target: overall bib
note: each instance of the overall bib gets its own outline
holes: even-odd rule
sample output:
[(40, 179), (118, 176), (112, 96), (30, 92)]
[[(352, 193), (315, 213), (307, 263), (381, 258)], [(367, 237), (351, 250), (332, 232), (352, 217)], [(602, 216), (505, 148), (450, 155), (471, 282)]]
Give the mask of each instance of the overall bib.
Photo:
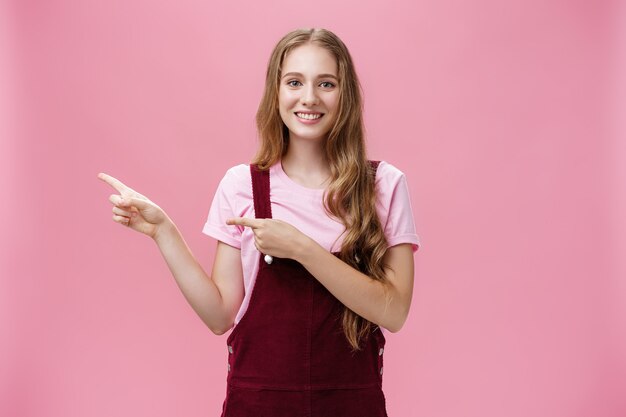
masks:
[[(264, 262), (264, 255), (260, 253), (258, 273), (247, 311), (227, 339), (228, 357), (227, 390), (221, 417), (387, 417), (382, 385), (384, 338), (381, 330), (376, 325), (362, 344), (362, 350), (353, 352), (343, 333), (342, 322), (344, 306), (299, 263), (291, 259), (275, 258), (271, 264)], [(261, 171), (251, 164), (255, 218), (271, 218), (269, 170)], [(374, 169), (379, 164), (372, 162)]]

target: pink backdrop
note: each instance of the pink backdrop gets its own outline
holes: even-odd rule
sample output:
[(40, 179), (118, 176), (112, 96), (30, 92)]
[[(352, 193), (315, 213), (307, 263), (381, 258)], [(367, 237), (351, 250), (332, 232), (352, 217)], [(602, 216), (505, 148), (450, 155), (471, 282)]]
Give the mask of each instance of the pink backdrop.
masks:
[(100, 170), (112, 174), (151, 198), (173, 217), (199, 261), (210, 270), (215, 243), (200, 232), (215, 189), (227, 167), (250, 160), (256, 145), (254, 114), (261, 94), (266, 63), (273, 44), (287, 31), (302, 26), (328, 27), (349, 45), (364, 87), (370, 157), (388, 160), (407, 173), (422, 247), (416, 256), (416, 283), (411, 314), (403, 330), (388, 337), (384, 384), (390, 416), (467, 417), (616, 417), (626, 415), (626, 266), (620, 257), (626, 248), (626, 123), (623, 117), (626, 107), (626, 21), (623, 1), (476, 0), (410, 1), (224, 2), (123, 0), (4, 0), (0, 16), (0, 108), (2, 209), (0, 304), (0, 416), (218, 416), (225, 393), (226, 357), (225, 337), (213, 336), (188, 305), (152, 241), (113, 222), (108, 197), (113, 191), (95, 177)]

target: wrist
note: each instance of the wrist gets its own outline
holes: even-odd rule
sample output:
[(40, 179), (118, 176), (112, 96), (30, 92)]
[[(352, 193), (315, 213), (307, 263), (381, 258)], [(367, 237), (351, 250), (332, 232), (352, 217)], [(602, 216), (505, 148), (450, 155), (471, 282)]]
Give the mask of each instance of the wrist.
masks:
[(313, 253), (318, 245), (314, 240), (307, 236), (303, 234), (302, 238), (298, 244), (294, 246), (295, 251), (293, 259), (300, 263), (304, 265), (307, 261), (308, 257)]
[(175, 235), (178, 231), (175, 225), (168, 216), (166, 219), (158, 225), (155, 231), (154, 236), (152, 236), (153, 240), (159, 245), (160, 245), (169, 240)]

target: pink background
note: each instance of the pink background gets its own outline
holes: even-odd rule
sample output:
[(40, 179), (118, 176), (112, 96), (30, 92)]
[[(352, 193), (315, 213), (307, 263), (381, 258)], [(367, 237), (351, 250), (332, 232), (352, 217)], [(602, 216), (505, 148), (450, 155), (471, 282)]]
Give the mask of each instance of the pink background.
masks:
[(349, 45), (364, 87), (370, 157), (389, 161), (407, 173), (422, 247), (416, 255), (416, 279), (412, 310), (404, 329), (388, 337), (384, 382), (389, 416), (468, 417), (614, 417), (626, 415), (626, 267), (623, 255), (626, 245), (626, 121), (626, 21), (623, 1), (476, 0), (263, 2), (110, 0), (3, 1), (0, 12), (0, 107), (2, 214), (0, 290), (0, 416), (218, 416), (225, 394), (226, 338), (213, 335), (189, 307), (152, 241), (111, 221), (110, 189), (95, 177), (100, 170), (117, 177), (155, 201), (174, 219), (199, 261), (210, 271), (215, 242), (200, 233), (215, 189), (227, 167), (250, 160), (256, 146), (254, 120), (270, 50), (283, 33), (301, 26), (328, 27)]

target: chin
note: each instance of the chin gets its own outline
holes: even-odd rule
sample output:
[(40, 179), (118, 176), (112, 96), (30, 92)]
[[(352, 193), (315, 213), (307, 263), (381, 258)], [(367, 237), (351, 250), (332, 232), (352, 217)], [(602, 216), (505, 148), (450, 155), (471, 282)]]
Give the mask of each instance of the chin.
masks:
[(290, 136), (295, 136), (304, 140), (314, 141), (318, 141), (323, 140), (328, 136), (329, 131), (323, 131), (322, 133), (302, 132), (294, 131), (290, 131)]

